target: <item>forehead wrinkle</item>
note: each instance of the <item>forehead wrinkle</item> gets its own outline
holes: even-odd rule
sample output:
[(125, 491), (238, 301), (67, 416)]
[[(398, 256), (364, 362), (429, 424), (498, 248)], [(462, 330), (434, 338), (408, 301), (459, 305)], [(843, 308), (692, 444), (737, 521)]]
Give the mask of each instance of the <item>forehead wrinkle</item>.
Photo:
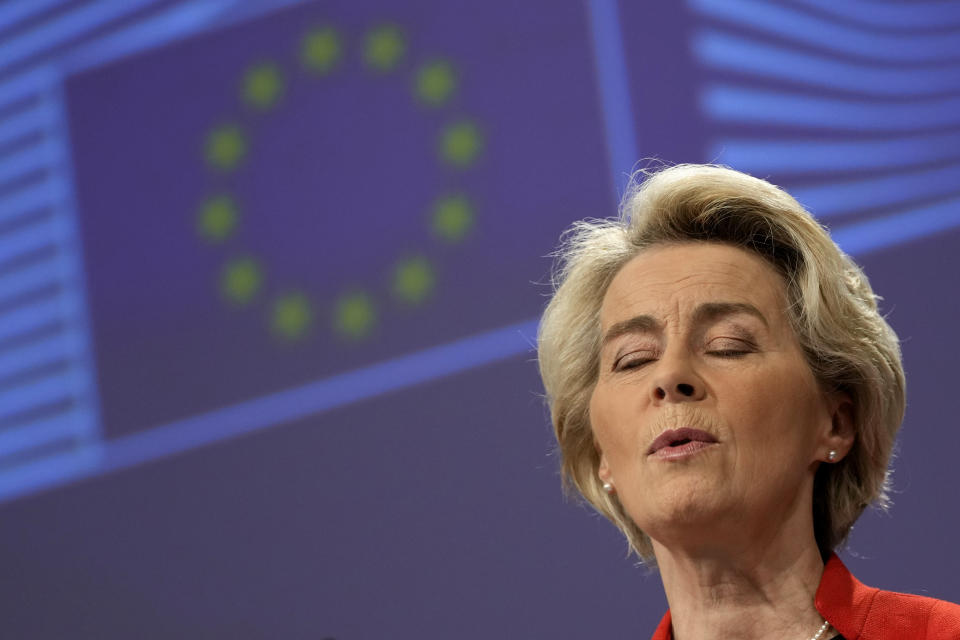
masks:
[[(663, 254), (677, 249), (664, 247), (640, 254), (626, 264), (608, 288), (600, 310), (601, 327), (608, 325), (607, 333), (612, 335), (610, 329), (638, 315), (648, 315), (658, 321), (660, 332), (666, 331), (667, 326), (700, 320), (705, 321), (708, 314), (714, 321), (735, 313), (746, 313), (757, 318), (768, 330), (779, 324), (779, 317), (766, 315), (759, 310), (772, 311), (783, 307), (785, 295), (781, 280), (770, 282), (770, 267), (765, 263), (759, 264), (754, 261), (744, 264), (733, 256), (717, 256), (690, 269), (685, 260), (664, 259)], [(697, 308), (710, 304), (699, 313), (704, 317), (696, 318)], [(645, 263), (640, 269), (636, 268), (638, 260)], [(602, 338), (603, 345), (611, 338)]]

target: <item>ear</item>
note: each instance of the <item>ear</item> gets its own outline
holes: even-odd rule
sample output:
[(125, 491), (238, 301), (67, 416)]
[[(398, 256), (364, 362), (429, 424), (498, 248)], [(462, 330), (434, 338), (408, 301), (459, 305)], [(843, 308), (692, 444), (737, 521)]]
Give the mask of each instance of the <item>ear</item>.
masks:
[(612, 479), (612, 475), (605, 454), (598, 448), (598, 452), (600, 456), (600, 460), (598, 468), (598, 475), (601, 481), (613, 484)]
[[(843, 459), (849, 452), (853, 445), (856, 438), (855, 407), (849, 394), (845, 392), (836, 392), (828, 398), (828, 406), (831, 420), (829, 430), (825, 429), (822, 438), (821, 445), (818, 449), (818, 460), (835, 463)], [(835, 452), (834, 458), (830, 461), (830, 451)]]

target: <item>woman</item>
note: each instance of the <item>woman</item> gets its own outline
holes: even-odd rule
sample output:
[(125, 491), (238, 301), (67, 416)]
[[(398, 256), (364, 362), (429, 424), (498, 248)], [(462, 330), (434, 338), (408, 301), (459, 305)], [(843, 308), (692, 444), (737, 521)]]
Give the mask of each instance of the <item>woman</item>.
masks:
[(657, 172), (626, 196), (620, 221), (580, 221), (565, 237), (555, 293), (541, 321), (538, 356), (567, 480), (625, 534), (634, 552), (660, 571), (669, 608), (653, 638), (788, 638), (807, 639), (960, 638), (960, 607), (946, 602), (870, 589), (855, 580), (834, 553), (868, 503), (887, 504), (887, 470), (895, 436), (904, 414), (905, 388), (897, 337), (880, 314), (866, 277), (792, 197), (769, 183), (726, 168), (685, 165)]

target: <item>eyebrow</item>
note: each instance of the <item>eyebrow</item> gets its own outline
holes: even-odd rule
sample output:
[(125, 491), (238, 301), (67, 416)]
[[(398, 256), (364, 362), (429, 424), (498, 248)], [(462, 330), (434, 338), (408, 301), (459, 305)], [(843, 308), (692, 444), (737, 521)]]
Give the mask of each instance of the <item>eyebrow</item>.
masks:
[[(748, 303), (732, 302), (709, 302), (699, 305), (695, 310), (693, 316), (693, 325), (709, 324), (727, 316), (742, 314), (749, 315), (759, 319), (766, 327), (770, 327), (766, 318), (756, 307)], [(661, 323), (649, 315), (638, 315), (617, 323), (610, 327), (603, 337), (602, 344), (604, 346), (613, 340), (625, 334), (648, 333), (661, 329)]]
[(694, 324), (699, 325), (715, 321), (726, 316), (742, 314), (750, 315), (758, 319), (763, 323), (765, 327), (769, 327), (768, 321), (762, 313), (755, 306), (748, 303), (730, 302), (709, 302), (699, 305), (694, 313)]
[(642, 333), (650, 333), (659, 329), (661, 325), (652, 316), (646, 315), (639, 315), (617, 323), (610, 327), (603, 337), (602, 344), (604, 346), (613, 340), (625, 334)]

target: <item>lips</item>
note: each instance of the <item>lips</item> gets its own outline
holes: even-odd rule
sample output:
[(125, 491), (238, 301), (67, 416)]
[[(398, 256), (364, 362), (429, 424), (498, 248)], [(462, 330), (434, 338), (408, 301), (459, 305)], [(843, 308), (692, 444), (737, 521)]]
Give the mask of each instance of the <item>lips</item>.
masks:
[(709, 444), (718, 442), (716, 438), (712, 434), (698, 429), (688, 428), (681, 428), (664, 432), (653, 441), (647, 453), (652, 454), (664, 449), (676, 447), (678, 448), (691, 443), (698, 443)]

